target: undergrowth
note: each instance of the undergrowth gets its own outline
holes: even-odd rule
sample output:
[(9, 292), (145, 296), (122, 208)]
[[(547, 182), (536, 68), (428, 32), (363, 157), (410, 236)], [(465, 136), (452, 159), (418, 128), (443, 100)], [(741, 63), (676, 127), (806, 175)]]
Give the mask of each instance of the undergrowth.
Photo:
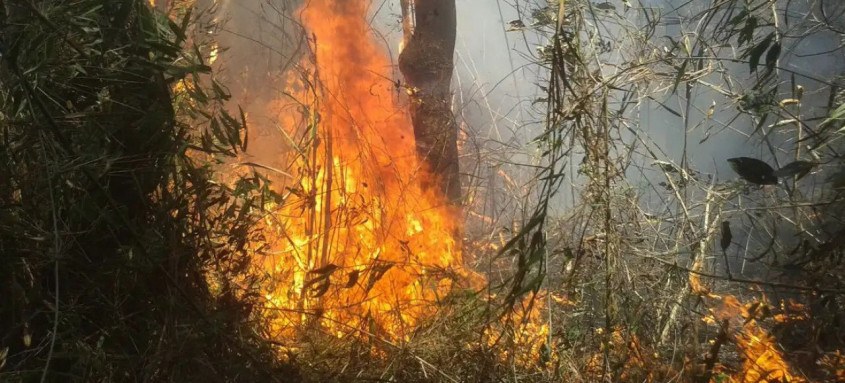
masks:
[(213, 83), (200, 46), (191, 37), (192, 13), (184, 12), (174, 22), (153, 13), (141, 0), (83, 1), (9, 1), (0, 3), (3, 55), (0, 70), (0, 127), (0, 295), (4, 296), (0, 311), (0, 381), (110, 381), (291, 381), (296, 372), (281, 365), (267, 344), (253, 331), (249, 319), (254, 293), (248, 283), (233, 284), (226, 281), (241, 280), (247, 264), (246, 247), (259, 233), (252, 232), (264, 194), (261, 178), (242, 178), (233, 188), (215, 180), (213, 166), (237, 154), (243, 147), (243, 121), (224, 112), (225, 89)]

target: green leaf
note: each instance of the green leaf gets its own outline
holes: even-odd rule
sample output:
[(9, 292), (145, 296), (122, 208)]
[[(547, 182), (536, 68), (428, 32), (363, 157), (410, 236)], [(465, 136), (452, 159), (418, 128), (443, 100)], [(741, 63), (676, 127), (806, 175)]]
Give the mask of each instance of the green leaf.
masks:
[(768, 49), (774, 37), (774, 33), (770, 33), (767, 37), (753, 47), (749, 52), (749, 60), (750, 72), (754, 73), (759, 63), (759, 61), (764, 52)]
[(227, 101), (231, 98), (231, 95), (223, 85), (219, 83), (216, 79), (212, 79), (212, 88), (215, 94), (216, 98), (220, 100)]
[(242, 146), (240, 132), (243, 128), (243, 125), (226, 111), (221, 111), (220, 115), (222, 124), (225, 128), (225, 132), (227, 137), (227, 141), (226, 141), (231, 148), (233, 152), (237, 152), (239, 146)]
[(748, 15), (748, 11), (749, 10), (745, 9), (738, 14), (732, 18), (731, 19), (728, 23), (728, 24), (733, 25), (737, 25), (745, 19)]
[(169, 26), (172, 31), (176, 37), (174, 44), (181, 45), (187, 38), (187, 33), (186, 33), (190, 20), (193, 9), (189, 7), (186, 12), (181, 21), (181, 24), (177, 25), (174, 21), (169, 21)]
[(818, 125), (822, 127), (839, 120), (845, 119), (845, 104), (841, 104), (838, 108), (834, 110), (828, 118)]
[(780, 55), (781, 51), (781, 45), (780, 41), (775, 41), (769, 49), (766, 55), (765, 64), (768, 72), (773, 71), (776, 65)]
[(168, 75), (173, 78), (181, 79), (187, 77), (187, 75), (194, 75), (200, 73), (206, 73), (210, 72), (211, 68), (206, 65), (197, 64), (199, 65), (192, 65), (180, 67), (174, 66), (169, 68)]
[(747, 42), (753, 41), (754, 32), (758, 24), (757, 17), (751, 16), (746, 20), (746, 24), (740, 32), (738, 39), (738, 46), (741, 47)]
[(221, 125), (219, 120), (215, 118), (216, 119), (211, 119), (209, 124), (211, 132), (213, 137), (216, 141), (225, 145), (228, 141), (228, 135), (224, 131)]
[(684, 60), (684, 61), (677, 71), (673, 87), (672, 93), (675, 93), (684, 75), (685, 75), (687, 66), (689, 62), (688, 60)]

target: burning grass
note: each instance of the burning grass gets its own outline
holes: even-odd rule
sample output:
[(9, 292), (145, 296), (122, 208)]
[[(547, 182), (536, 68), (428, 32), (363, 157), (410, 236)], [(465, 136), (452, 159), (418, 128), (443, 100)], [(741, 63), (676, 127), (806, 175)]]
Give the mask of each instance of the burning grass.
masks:
[[(707, 178), (687, 166), (663, 166), (662, 213), (644, 212), (642, 197), (623, 177), (629, 148), (619, 129), (629, 123), (623, 110), (611, 110), (616, 91), (655, 73), (637, 69), (632, 77), (603, 77), (602, 53), (588, 54), (594, 41), (578, 41), (587, 24), (581, 10), (547, 9), (541, 15), (567, 15), (568, 22), (553, 26), (557, 37), (542, 59), (550, 69), (548, 132), (538, 141), (552, 158), (541, 178), (549, 188), (526, 185), (499, 168), (494, 172), (522, 204), (527, 195), (551, 198), (564, 175), (561, 163), (579, 163), (581, 202), (567, 218), (556, 221), (545, 204), (511, 232), (492, 226), (495, 219), (476, 213), (483, 231), (464, 230), (461, 213), (428, 186), (437, 184), (418, 157), (405, 94), (393, 79), (390, 60), (371, 37), (364, 1), (313, 0), (299, 12), (311, 38), (295, 69), (277, 76), (286, 86), (262, 111), (274, 117), (287, 144), (284, 169), (258, 164), (242, 156), (247, 144), (241, 123), (263, 124), (257, 117), (223, 113), (226, 91), (209, 76), (203, 63), (226, 55), (213, 44), (182, 53), (192, 2), (166, 2), (186, 20), (175, 24), (133, 7), (122, 32), (100, 39), (113, 19), (98, 0), (39, 4), (47, 16), (29, 24), (34, 7), (13, 17), (16, 36), (30, 45), (4, 56), (0, 74), (4, 82), (0, 174), (13, 182), (0, 183), (0, 247), (6, 257), (0, 287), (12, 304), (0, 307), (7, 330), (0, 346), (0, 380), (21, 381), (70, 377), (85, 381), (135, 377), (150, 380), (297, 380), (278, 358), (301, 368), (304, 379), (313, 381), (750, 382), (845, 382), (842, 329), (842, 232), (804, 229), (842, 202), (837, 190), (823, 210), (802, 201), (798, 189), (758, 190)], [(747, 262), (797, 261), (815, 280), (767, 281), (722, 275), (713, 257), (727, 260), (732, 241), (723, 239), (723, 253), (712, 251), (724, 222), (743, 219), (772, 241)], [(768, 222), (793, 223), (797, 246), (782, 238)], [(638, 134), (636, 144), (662, 165), (672, 164)], [(662, 57), (650, 48), (648, 56), (667, 68), (683, 51)], [(693, 81), (707, 68), (703, 66), (692, 76), (674, 73), (670, 81)], [(794, 300), (767, 298), (788, 291)], [(135, 152), (144, 141), (154, 154)], [(801, 105), (800, 95), (779, 106)], [(71, 16), (63, 25), (43, 22)], [(819, 127), (838, 124), (841, 113)], [(567, 145), (582, 149), (575, 160)], [(181, 76), (163, 77), (156, 67)], [(479, 192), (470, 203), (485, 204)], [(760, 286), (750, 292), (736, 287)]]
[(273, 320), (273, 332), (280, 338), (292, 337), (300, 329), (315, 326), (337, 337), (377, 336), (392, 340), (408, 340), (422, 319), (436, 313), (438, 303), (454, 289), (469, 283), (469, 272), (464, 268), (461, 252), (458, 213), (440, 194), (423, 186), (433, 176), (417, 158), (413, 129), (404, 99), (389, 79), (390, 63), (385, 52), (373, 42), (365, 17), (366, 3), (356, 2), (312, 1), (302, 11), (303, 22), (313, 37), (311, 54), (304, 57), (297, 71), (288, 74), (289, 97), (271, 102), (271, 112), (289, 130), (288, 135), (298, 142), (287, 162), (298, 180), (285, 180), (279, 186), (286, 201), (272, 210), (265, 222), (269, 255), (262, 260), (259, 272), (266, 274), (269, 281), (265, 294)]
[[(474, 370), (450, 358), (473, 354), (470, 364), (497, 366), (485, 372), (511, 370), (510, 375), (540, 381), (568, 376), (576, 381), (664, 381), (674, 379), (750, 382), (774, 380), (797, 382), (810, 381), (794, 366), (760, 317), (732, 295), (717, 296), (714, 291), (725, 286), (704, 286), (712, 237), (717, 233), (722, 204), (737, 194), (727, 191), (704, 190), (704, 204), (688, 208), (680, 189), (706, 186), (683, 173), (680, 180), (667, 176), (667, 190), (683, 205), (678, 242), (695, 247), (687, 284), (676, 284), (678, 300), (703, 299), (710, 311), (706, 333), (717, 334), (701, 344), (697, 339), (675, 350), (668, 349), (669, 330), (683, 322), (697, 328), (699, 318), (680, 318), (676, 300), (663, 307), (642, 303), (639, 309), (624, 306), (647, 300), (636, 287), (639, 282), (626, 267), (641, 267), (625, 258), (625, 251), (639, 251), (633, 239), (642, 229), (621, 186), (624, 182), (620, 164), (612, 157), (616, 151), (611, 123), (568, 110), (587, 156), (579, 170), (589, 178), (582, 197), (593, 205), (582, 212), (581, 238), (567, 238), (562, 246), (569, 280), (567, 286), (582, 286), (577, 299), (552, 304), (552, 294), (538, 287), (549, 266), (532, 261), (541, 250), (551, 255), (556, 249), (539, 245), (548, 233), (529, 227), (530, 246), (503, 245), (504, 254), (519, 254), (518, 276), (510, 295), (498, 299), (465, 265), (458, 213), (441, 196), (421, 185), (433, 184), (430, 173), (417, 158), (406, 97), (395, 86), (386, 53), (371, 40), (362, 2), (312, 1), (302, 12), (303, 25), (312, 34), (311, 51), (286, 78), (287, 95), (270, 103), (269, 110), (280, 121), (291, 144), (288, 173), (295, 176), (276, 185), (285, 199), (265, 220), (265, 231), (271, 239), (259, 271), (266, 276), (268, 335), (284, 345), (283, 354), (316, 357), (330, 367), (339, 362), (359, 372), (381, 367), (389, 376), (411, 380), (441, 379), (457, 381), (466, 376), (484, 376), (485, 369)], [(586, 108), (607, 108), (600, 95), (584, 84), (573, 95)], [(588, 81), (591, 72), (575, 67), (571, 77)], [(666, 300), (653, 285), (644, 291), (653, 299)], [(502, 301), (517, 305), (497, 314)], [(694, 355), (704, 348), (712, 354), (706, 359)], [(566, 58), (580, 53), (574, 50), (560, 53)], [(586, 268), (601, 270), (601, 274), (583, 273)], [(647, 323), (636, 315), (657, 319)], [(539, 294), (522, 299), (529, 290)], [(363, 352), (370, 360), (355, 359)], [(460, 345), (449, 345), (449, 340), (460, 340)], [(735, 352), (735, 361), (724, 355)]]
[[(437, 184), (418, 157), (405, 94), (395, 81), (388, 56), (372, 38), (364, 2), (315, 0), (299, 11), (309, 36), (309, 52), (301, 57), (295, 70), (279, 75), (286, 91), (267, 103), (265, 113), (274, 117), (287, 144), (286, 168), (269, 172), (280, 200), (269, 205), (260, 229), (268, 241), (254, 245), (255, 273), (260, 275), (265, 308), (259, 313), (265, 336), (273, 341), (282, 357), (306, 365), (312, 380), (391, 379), (401, 381), (463, 381), (482, 380), (612, 382), (711, 381), (715, 382), (810, 381), (773, 329), (779, 323), (814, 320), (809, 310), (794, 304), (770, 316), (762, 314), (766, 304), (729, 294), (730, 283), (719, 283), (711, 253), (726, 204), (741, 193), (734, 185), (707, 185), (692, 168), (664, 168), (664, 202), (673, 217), (665, 222), (640, 210), (641, 202), (625, 179), (627, 149), (619, 127), (629, 123), (622, 111), (609, 110), (614, 90), (644, 80), (640, 70), (631, 77), (601, 78), (601, 63), (590, 63), (577, 40), (549, 47), (547, 61), (553, 72), (549, 96), (551, 133), (540, 138), (557, 157), (540, 179), (560, 180), (564, 173), (554, 163), (574, 160), (562, 141), (582, 148), (579, 170), (582, 205), (558, 227), (537, 224), (553, 220), (543, 208), (515, 232), (525, 240), (465, 240), (459, 212), (440, 195), (422, 185)], [(494, 259), (486, 277), (508, 275), (489, 282), (477, 276), (464, 258)], [(836, 352), (810, 359), (830, 368), (829, 376), (841, 376), (842, 357)], [(531, 190), (501, 171), (496, 175), (515, 189)], [(645, 139), (635, 136), (651, 160), (661, 160)], [(586, 22), (572, 13), (570, 28)], [(568, 29), (560, 33), (574, 40), (578, 34)]]

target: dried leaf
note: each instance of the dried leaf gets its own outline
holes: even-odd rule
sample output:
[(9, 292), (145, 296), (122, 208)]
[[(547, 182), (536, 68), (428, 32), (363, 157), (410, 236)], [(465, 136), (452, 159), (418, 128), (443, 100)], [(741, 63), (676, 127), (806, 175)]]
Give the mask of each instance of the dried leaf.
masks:
[(669, 173), (680, 173), (679, 169), (673, 164), (669, 162), (665, 161), (655, 160), (657, 161), (652, 162), (652, 165), (657, 167), (661, 169), (663, 171)]
[(348, 274), (347, 281), (345, 285), (344, 284), (344, 288), (350, 288), (354, 287), (357, 282), (359, 278), (360, 271), (358, 270), (354, 270)]
[(757, 159), (746, 157), (738, 157), (736, 158), (731, 158), (727, 160), (732, 168), (740, 177), (749, 182), (762, 185), (774, 185), (778, 183), (778, 180), (774, 173), (774, 169), (766, 163)]
[(385, 263), (375, 265), (370, 269), (368, 277), (367, 286), (364, 290), (368, 293), (374, 286), (384, 275), (394, 265)]
[(317, 298), (321, 297), (326, 294), (330, 286), (328, 279), (327, 278), (325, 282), (318, 285), (312, 290), (312, 296), (313, 298)]
[(842, 169), (828, 177), (827, 181), (832, 184), (833, 189), (845, 189), (845, 169)]
[(798, 160), (800, 161), (795, 161), (788, 164), (774, 172), (774, 176), (782, 178), (796, 176), (800, 179), (810, 172), (817, 164), (817, 163), (806, 161), (802, 161)]
[(324, 275), (333, 273), (333, 272), (339, 268), (340, 267), (334, 264), (330, 263), (322, 267), (309, 271), (309, 274), (320, 274)]
[(595, 6), (598, 9), (609, 11), (613, 10), (617, 10), (615, 6), (609, 2), (604, 2), (602, 3), (596, 3)]
[(732, 234), (729, 221), (723, 221), (721, 228), (721, 239), (720, 243), (722, 251), (725, 252), (730, 246), (732, 242)]
[(521, 30), (526, 27), (523, 21), (518, 19), (517, 20), (513, 20), (508, 23), (508, 27), (506, 31), (517, 31)]

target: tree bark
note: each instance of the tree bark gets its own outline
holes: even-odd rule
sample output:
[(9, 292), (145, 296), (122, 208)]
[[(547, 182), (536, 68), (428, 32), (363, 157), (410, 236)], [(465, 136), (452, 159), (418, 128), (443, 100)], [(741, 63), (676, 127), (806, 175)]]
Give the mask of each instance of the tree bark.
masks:
[[(399, 57), (399, 67), (411, 92), (411, 102), (410, 111), (414, 128), (418, 152), (428, 166), (435, 177), (434, 184), (429, 186), (439, 188), (453, 204), (459, 204), (461, 196), (457, 144), (457, 124), (451, 109), (451, 94), (450, 85), (454, 66), (453, 59), (456, 35), (456, 11), (455, 0), (407, 0), (402, 2), (405, 31), (405, 46)], [(413, 24), (413, 32), (409, 33), (410, 24)]]

